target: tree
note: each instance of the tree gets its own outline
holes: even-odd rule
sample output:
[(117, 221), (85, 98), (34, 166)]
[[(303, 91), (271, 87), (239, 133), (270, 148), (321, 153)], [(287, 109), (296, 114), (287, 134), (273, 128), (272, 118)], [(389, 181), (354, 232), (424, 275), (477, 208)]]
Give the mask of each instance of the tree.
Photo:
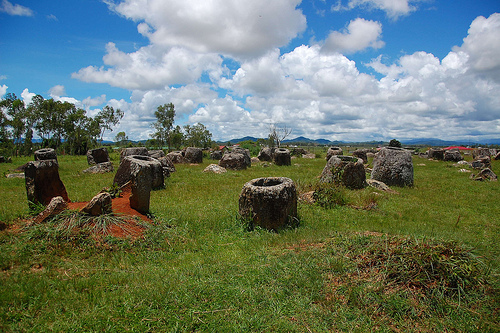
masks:
[(286, 125), (282, 127), (277, 127), (276, 125), (272, 124), (270, 126), (268, 139), (271, 147), (276, 147), (274, 146), (280, 147), (283, 140), (291, 134), (292, 130), (291, 128), (287, 128), (287, 126)]
[(119, 146), (126, 145), (124, 144), (128, 141), (128, 137), (125, 132), (121, 131), (123, 132), (116, 133), (118, 134), (115, 137), (115, 143), (116, 141)]
[(170, 138), (170, 144), (177, 150), (179, 150), (183, 143), (185, 138), (181, 128), (178, 124), (173, 130), (171, 133)]
[(153, 138), (156, 139), (161, 148), (166, 142), (168, 145), (168, 149), (170, 150), (172, 138), (172, 130), (174, 122), (175, 115), (175, 111), (174, 104), (170, 103), (159, 106), (155, 112), (156, 122), (152, 124), (153, 127), (156, 131), (152, 135)]
[(196, 147), (207, 148), (211, 146), (211, 139), (212, 135), (206, 127), (203, 124), (199, 123), (193, 126), (187, 125), (184, 126), (185, 136), (185, 141), (188, 146)]
[(107, 130), (112, 130), (112, 126), (116, 126), (124, 116), (124, 112), (119, 109), (115, 111), (113, 107), (109, 106), (105, 106), (97, 115), (95, 119), (96, 119), (100, 126), (100, 140), (102, 145), (104, 133)]
[(391, 147), (394, 147), (401, 148), (402, 146), (401, 142), (395, 139), (393, 139), (389, 142), (389, 146)]
[(16, 149), (15, 153), (17, 155), (20, 151), (23, 143), (22, 138), (25, 133), (26, 127), (25, 119), (27, 114), (24, 102), (21, 99), (17, 98), (15, 94), (10, 93), (5, 96), (5, 99), (0, 102), (0, 107), (6, 110), (7, 116), (8, 116), (7, 121), (8, 126), (12, 128), (12, 132), (11, 132)]
[(82, 109), (78, 109), (73, 106), (66, 115), (63, 126), (64, 128), (64, 138), (65, 140), (64, 145), (69, 153), (80, 155), (86, 154), (87, 150), (96, 145), (101, 129), (99, 121), (86, 116), (86, 111)]

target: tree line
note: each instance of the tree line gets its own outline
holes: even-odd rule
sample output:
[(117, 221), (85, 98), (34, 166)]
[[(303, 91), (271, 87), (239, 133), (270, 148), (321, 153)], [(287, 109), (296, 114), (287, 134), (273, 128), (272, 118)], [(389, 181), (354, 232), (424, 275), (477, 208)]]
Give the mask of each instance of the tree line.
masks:
[(211, 147), (213, 142), (211, 141), (212, 135), (208, 129), (203, 124), (199, 123), (192, 125), (186, 125), (182, 128), (178, 125), (174, 127), (175, 109), (174, 104), (170, 103), (159, 106), (155, 112), (156, 122), (151, 124), (155, 131), (151, 136), (153, 138), (149, 141), (149, 145), (157, 147), (161, 149), (167, 147), (170, 151), (172, 148), (178, 150), (182, 146), (205, 148)]
[[(8, 93), (0, 103), (0, 150), (3, 155), (31, 155), (34, 148), (52, 148), (63, 151), (68, 154), (84, 154), (103, 140), (104, 132), (112, 129), (112, 126), (117, 125), (124, 114), (120, 109), (115, 110), (112, 106), (106, 106), (94, 117), (87, 116), (85, 109), (77, 108), (73, 103), (58, 101), (52, 99), (45, 99), (40, 94), (33, 97), (31, 103), (27, 105), (13, 93)], [(34, 133), (40, 138), (41, 142), (35, 145), (33, 141)]]
[[(78, 108), (72, 103), (46, 99), (40, 95), (34, 96), (28, 106), (13, 93), (7, 93), (0, 102), (0, 155), (12, 156), (31, 155), (34, 150), (41, 148), (52, 148), (67, 154), (78, 155), (83, 155), (90, 149), (102, 145), (104, 134), (118, 124), (124, 115), (123, 111), (106, 105), (95, 117), (88, 116), (85, 110)], [(166, 147), (178, 149), (182, 146), (189, 146), (205, 148), (212, 146), (211, 134), (203, 124), (179, 126), (174, 126), (175, 108), (171, 102), (157, 107), (155, 112), (156, 122), (151, 124), (155, 131), (146, 145), (161, 149)], [(125, 132), (119, 132), (115, 137), (115, 142), (132, 145)], [(35, 143), (34, 139), (35, 133), (40, 139)]]

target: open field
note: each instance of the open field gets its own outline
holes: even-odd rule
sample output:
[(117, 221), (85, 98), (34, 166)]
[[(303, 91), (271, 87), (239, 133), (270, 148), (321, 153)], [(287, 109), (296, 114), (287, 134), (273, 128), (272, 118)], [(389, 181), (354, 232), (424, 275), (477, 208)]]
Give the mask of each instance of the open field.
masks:
[[(395, 188), (400, 194), (379, 193), (371, 188), (356, 191), (342, 190), (348, 205), (326, 209), (316, 205), (299, 202), (300, 226), (275, 233), (260, 230), (248, 231), (238, 218), (238, 197), (244, 183), (257, 177), (284, 176), (293, 179), (303, 193), (314, 185), (326, 162), (324, 158), (292, 160), (292, 167), (254, 165), (245, 171), (229, 171), (223, 175), (205, 174), (201, 171), (213, 161), (206, 159), (199, 166), (176, 165), (177, 170), (166, 182), (166, 188), (152, 192), (151, 211), (155, 218), (142, 239), (92, 238), (84, 234), (62, 237), (49, 232), (50, 225), (24, 229), (19, 217), (28, 216), (24, 179), (0, 178), (0, 220), (11, 226), (0, 234), (0, 331), (76, 331), (257, 332), (364, 332), (368, 331), (435, 332), (451, 331), (472, 332), (500, 332), (499, 272), (500, 268), (500, 182), (474, 182), (449, 162), (430, 161), (414, 156), (415, 187)], [(60, 174), (72, 201), (87, 201), (112, 181), (114, 174), (90, 175), (80, 172), (88, 167), (85, 156), (59, 156)], [(14, 158), (14, 164), (0, 164), (0, 175), (27, 162), (29, 158)], [(492, 161), (492, 170), (500, 176), (500, 161)], [(116, 169), (119, 156), (111, 155)]]

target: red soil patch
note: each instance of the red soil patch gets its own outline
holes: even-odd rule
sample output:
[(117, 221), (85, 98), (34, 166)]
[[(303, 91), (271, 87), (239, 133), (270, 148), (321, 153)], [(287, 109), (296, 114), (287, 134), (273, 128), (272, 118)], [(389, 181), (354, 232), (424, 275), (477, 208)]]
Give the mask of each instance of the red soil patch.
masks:
[[(129, 198), (131, 194), (131, 190), (130, 186), (126, 186), (121, 189), (122, 191), (119, 197), (112, 199), (112, 210), (114, 214), (119, 215), (125, 219), (125, 223), (120, 225), (112, 225), (109, 230), (108, 235), (116, 237), (129, 237), (136, 238), (141, 237), (145, 228), (138, 223), (137, 218), (138, 218), (146, 222), (153, 222), (147, 216), (130, 207), (130, 203)], [(88, 202), (72, 202), (68, 204), (68, 208), (74, 210), (80, 210), (87, 205)]]

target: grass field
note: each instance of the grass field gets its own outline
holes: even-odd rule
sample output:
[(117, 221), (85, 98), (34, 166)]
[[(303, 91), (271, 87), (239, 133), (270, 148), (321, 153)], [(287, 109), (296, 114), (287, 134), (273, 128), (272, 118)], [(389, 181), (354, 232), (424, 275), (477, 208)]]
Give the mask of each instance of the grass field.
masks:
[[(0, 178), (0, 220), (11, 226), (0, 234), (0, 332), (30, 331), (243, 332), (500, 332), (500, 316), (500, 186), (499, 182), (476, 182), (447, 162), (430, 161), (414, 156), (415, 185), (410, 188), (394, 188), (399, 194), (382, 193), (370, 188), (355, 191), (339, 189), (348, 204), (327, 209), (318, 205), (299, 202), (300, 226), (274, 233), (259, 229), (249, 232), (238, 218), (238, 197), (244, 183), (257, 177), (284, 176), (293, 179), (301, 192), (313, 187), (326, 162), (324, 158), (292, 160), (292, 166), (284, 167), (255, 165), (244, 171), (229, 171), (221, 176), (201, 172), (211, 161), (207, 159), (200, 165), (176, 165), (177, 170), (166, 182), (165, 188), (151, 193), (151, 211), (155, 220), (141, 239), (93, 238), (82, 232), (68, 237), (51, 232), (51, 223), (25, 229), (21, 218), (29, 215), (23, 179)], [(60, 174), (72, 201), (88, 201), (105, 186), (111, 185), (114, 174), (90, 175), (80, 172), (88, 167), (85, 157), (59, 156)], [(29, 158), (14, 158), (14, 164), (0, 164), (0, 175), (27, 162)], [(492, 161), (493, 172), (500, 175), (500, 161)], [(119, 157), (113, 154), (112, 161), (117, 166)]]

